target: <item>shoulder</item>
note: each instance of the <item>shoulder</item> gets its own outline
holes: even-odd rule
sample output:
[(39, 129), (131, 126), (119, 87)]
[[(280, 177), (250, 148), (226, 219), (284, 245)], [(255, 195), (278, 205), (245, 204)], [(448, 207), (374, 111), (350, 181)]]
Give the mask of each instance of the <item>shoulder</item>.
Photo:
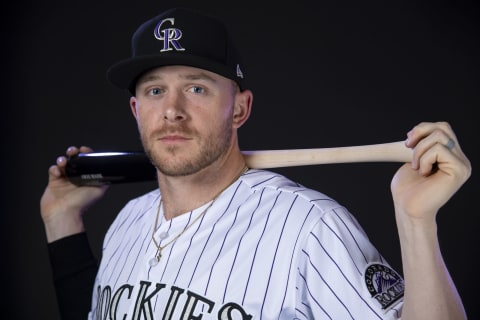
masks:
[(140, 219), (144, 216), (148, 214), (148, 212), (152, 210), (156, 210), (159, 202), (160, 196), (160, 192), (158, 188), (153, 190), (134, 198), (130, 199), (123, 207), (117, 215), (112, 225), (121, 224), (127, 221)]
[(141, 207), (147, 205), (151, 205), (150, 206), (156, 202), (157, 202), (158, 205), (158, 201), (160, 198), (160, 192), (158, 188), (153, 190), (134, 198), (129, 200), (126, 205), (125, 208), (132, 207), (137, 207), (135, 208)]
[(334, 210), (336, 208), (343, 208), (338, 202), (329, 196), (317, 190), (311, 189), (280, 174), (266, 170), (262, 170), (250, 169), (242, 178), (242, 182), (249, 188), (251, 193), (255, 193), (260, 194), (264, 197), (272, 197), (276, 198), (283, 203), (291, 203), (295, 202), (296, 206), (300, 205), (313, 207), (317, 211), (326, 212)]

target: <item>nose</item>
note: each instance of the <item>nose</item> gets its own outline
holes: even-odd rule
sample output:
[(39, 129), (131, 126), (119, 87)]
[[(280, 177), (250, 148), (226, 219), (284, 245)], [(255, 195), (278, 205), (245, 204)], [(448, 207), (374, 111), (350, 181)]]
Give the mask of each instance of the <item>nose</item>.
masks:
[(164, 110), (164, 120), (172, 122), (176, 122), (185, 120), (186, 116), (184, 108), (184, 98), (183, 100), (181, 96), (182, 95), (178, 94), (171, 93), (168, 98), (166, 102), (166, 107)]

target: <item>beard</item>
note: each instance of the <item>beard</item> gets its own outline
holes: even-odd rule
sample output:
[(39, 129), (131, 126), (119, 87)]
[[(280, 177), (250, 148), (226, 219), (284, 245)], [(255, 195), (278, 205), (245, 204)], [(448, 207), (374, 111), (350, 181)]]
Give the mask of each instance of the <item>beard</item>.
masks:
[[(148, 142), (156, 140), (152, 138), (151, 140), (145, 134), (141, 133), (142, 144), (147, 155), (150, 159), (153, 165), (162, 173), (168, 176), (187, 176), (193, 174), (210, 165), (223, 156), (230, 147), (232, 135), (232, 115), (227, 120), (222, 122), (220, 127), (218, 127), (208, 135), (202, 138), (196, 131), (183, 127), (176, 127), (175, 132), (180, 133), (184, 133), (189, 136), (194, 137), (198, 147), (195, 148), (188, 153), (187, 157), (184, 156), (186, 150), (179, 150), (180, 148), (176, 146), (172, 146), (163, 151), (159, 151), (155, 152), (154, 146)], [(169, 131), (167, 128), (162, 131)]]

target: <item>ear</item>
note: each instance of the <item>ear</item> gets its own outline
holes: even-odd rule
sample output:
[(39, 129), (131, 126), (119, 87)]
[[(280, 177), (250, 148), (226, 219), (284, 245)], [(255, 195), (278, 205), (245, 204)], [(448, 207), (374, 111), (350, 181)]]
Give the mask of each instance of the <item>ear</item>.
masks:
[(129, 101), (131, 109), (133, 115), (137, 120), (137, 101), (135, 97), (133, 96), (131, 96)]
[(249, 90), (245, 90), (237, 93), (236, 92), (234, 107), (233, 122), (233, 126), (238, 129), (240, 127), (246, 122), (250, 115), (252, 106), (253, 98), (253, 93)]

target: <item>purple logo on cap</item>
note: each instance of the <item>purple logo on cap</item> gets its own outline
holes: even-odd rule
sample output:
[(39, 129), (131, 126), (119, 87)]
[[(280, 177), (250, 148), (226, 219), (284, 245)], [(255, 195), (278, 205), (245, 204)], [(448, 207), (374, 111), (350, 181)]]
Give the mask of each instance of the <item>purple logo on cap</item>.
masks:
[(162, 52), (175, 50), (180, 51), (186, 50), (180, 45), (179, 40), (182, 36), (181, 30), (177, 28), (168, 28), (162, 29), (164, 23), (170, 22), (173, 27), (174, 23), (174, 18), (166, 18), (168, 19), (163, 19), (159, 21), (154, 30), (154, 35), (156, 39), (163, 41), (163, 48), (161, 51)]

